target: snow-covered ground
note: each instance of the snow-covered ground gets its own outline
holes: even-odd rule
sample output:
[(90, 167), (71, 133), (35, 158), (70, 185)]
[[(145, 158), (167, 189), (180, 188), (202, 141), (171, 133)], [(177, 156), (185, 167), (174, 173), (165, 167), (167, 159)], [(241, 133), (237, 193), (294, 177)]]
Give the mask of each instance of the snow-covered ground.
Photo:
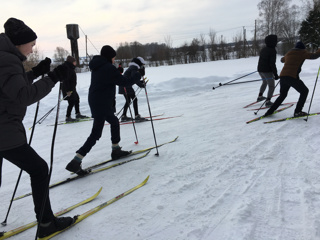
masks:
[[(172, 140), (179, 135), (177, 142), (160, 147), (158, 158), (155, 149), (145, 158), (104, 171), (52, 189), (50, 193), (53, 208), (55, 212), (74, 204), (95, 193), (102, 186), (103, 190), (95, 200), (74, 210), (66, 215), (80, 214), (112, 198), (138, 184), (150, 175), (148, 183), (140, 189), (112, 204), (54, 239), (72, 239), (159, 240), (311, 240), (320, 239), (320, 174), (319, 149), (320, 141), (319, 130), (320, 120), (318, 116), (310, 117), (307, 123), (301, 119), (264, 125), (262, 120), (249, 124), (245, 122), (255, 117), (254, 112), (242, 107), (256, 100), (261, 82), (255, 82), (219, 87), (212, 91), (212, 87), (255, 71), (258, 57), (253, 58), (151, 68), (146, 68), (146, 75), (150, 80), (147, 88), (152, 114), (164, 113), (164, 117), (183, 114), (182, 117), (154, 122), (157, 144)], [(59, 125), (55, 143), (53, 171), (51, 184), (71, 176), (64, 168), (91, 132), (92, 121), (73, 124)], [(132, 125), (121, 125), (121, 146), (126, 150), (137, 150), (155, 145), (150, 122), (136, 124), (139, 145), (135, 145), (135, 137)], [(50, 156), (53, 127), (55, 111), (42, 124), (36, 126), (32, 146), (50, 165)], [(35, 220), (31, 196), (14, 202), (6, 227), (0, 227), (0, 231), (6, 231)], [(4, 160), (2, 186), (0, 192), (0, 213), (4, 219), (20, 169)], [(102, 137), (83, 161), (83, 168), (110, 158), (111, 147), (109, 126), (105, 126)], [(304, 111), (308, 110), (319, 66), (319, 60), (307, 60), (304, 64), (301, 77), (310, 90)], [(87, 99), (88, 87), (90, 83), (90, 73), (80, 73), (78, 77), (78, 91), (81, 98), (81, 114), (90, 115)], [(50, 94), (40, 102), (39, 118), (58, 103), (58, 85)], [(30, 192), (30, 182), (25, 172), (18, 189), (17, 196)], [(149, 116), (145, 92), (141, 91), (139, 95), (139, 108), (142, 116)], [(28, 108), (25, 120), (28, 135), (30, 135), (36, 104)], [(320, 112), (319, 85), (315, 92), (310, 112)], [(11, 238), (16, 239), (34, 239), (36, 227)], [(294, 106), (268, 118), (275, 119), (293, 115)], [(292, 88), (285, 102), (296, 102), (299, 94)], [(67, 103), (63, 100), (60, 111), (60, 120), (64, 119)], [(117, 94), (117, 110), (121, 109), (124, 103), (124, 97)], [(238, 81), (259, 79), (258, 72)], [(279, 74), (283, 65), (278, 55), (277, 64)], [(266, 111), (260, 110), (258, 116)], [(261, 106), (257, 103), (252, 108)], [(280, 92), (277, 86), (275, 93)]]

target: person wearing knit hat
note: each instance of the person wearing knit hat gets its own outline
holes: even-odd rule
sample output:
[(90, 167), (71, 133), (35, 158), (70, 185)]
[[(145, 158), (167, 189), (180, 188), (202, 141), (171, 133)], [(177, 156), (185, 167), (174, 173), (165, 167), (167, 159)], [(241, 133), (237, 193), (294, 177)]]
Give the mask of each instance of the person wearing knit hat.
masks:
[[(130, 103), (132, 100), (135, 117), (135, 121), (146, 121), (147, 119), (143, 117), (139, 114), (138, 105), (138, 99), (132, 86), (124, 87), (119, 86), (119, 90), (118, 93), (123, 95), (125, 99), (125, 104), (123, 108), (123, 112), (121, 117), (121, 121), (124, 122), (129, 121), (133, 121), (132, 116), (130, 117), (127, 116), (127, 111), (130, 107)], [(129, 68), (124, 72), (124, 76), (130, 77), (138, 72), (140, 72), (141, 76), (145, 76), (145, 70), (144, 66), (145, 64), (145, 60), (141, 57), (135, 57), (137, 58), (133, 58), (129, 64)], [(136, 83), (140, 88), (144, 88), (144, 81), (140, 81)]]
[(106, 45), (104, 46), (103, 46), (100, 52), (100, 55), (106, 58), (109, 62), (113, 63), (112, 60), (112, 59), (116, 57), (116, 52), (111, 46), (107, 45)]
[[(76, 60), (75, 58), (71, 56), (67, 56), (65, 63), (63, 64), (68, 70), (68, 76), (63, 82), (62, 87), (62, 91), (64, 99), (68, 101), (68, 105), (66, 115), (66, 122), (74, 122), (88, 117), (80, 113), (80, 98), (78, 94), (76, 89), (77, 81), (77, 76), (75, 70), (76, 64)], [(71, 113), (74, 106), (75, 110), (76, 119), (72, 118)]]
[[(5, 32), (0, 34), (0, 120), (0, 165), (4, 159), (14, 164), (30, 175), (32, 194), (34, 205), (34, 209), (39, 226), (38, 237), (44, 237), (70, 226), (74, 221), (73, 217), (56, 218), (52, 212), (49, 196), (47, 193), (49, 172), (47, 163), (35, 151), (27, 142), (25, 128), (23, 124), (23, 120), (28, 106), (39, 101), (49, 93), (58, 81), (62, 81), (65, 76), (65, 68), (60, 65), (50, 72), (51, 59), (47, 58), (43, 60), (29, 72), (25, 72), (23, 64), (28, 55), (32, 53), (32, 49), (36, 42), (37, 36), (34, 31), (21, 20), (14, 18), (9, 18), (4, 25)], [(41, 75), (43, 77), (37, 81), (33, 81)], [(0, 186), (1, 184), (1, 171), (0, 173)]]
[(298, 49), (306, 49), (305, 44), (304, 46), (303, 42), (300, 41), (296, 43), (295, 48)]
[(291, 86), (292, 87), (301, 94), (294, 111), (294, 117), (306, 116), (309, 114), (302, 111), (304, 105), (308, 95), (309, 90), (300, 78), (299, 76), (303, 64), (306, 59), (312, 60), (316, 59), (320, 57), (320, 49), (314, 53), (309, 52), (305, 49), (305, 45), (300, 41), (295, 44), (295, 47), (285, 54), (285, 56), (281, 58), (281, 62), (285, 64), (284, 65), (280, 74), (280, 94), (274, 103), (270, 108), (265, 114), (264, 116), (269, 116), (279, 107), (286, 97)]
[(128, 155), (132, 152), (130, 151), (123, 151), (119, 145), (120, 139), (120, 129), (119, 120), (115, 115), (116, 85), (128, 87), (139, 81), (142, 75), (138, 72), (129, 77), (122, 75), (117, 68), (113, 65), (116, 57), (116, 52), (110, 45), (106, 45), (101, 48), (100, 55), (95, 55), (89, 63), (89, 67), (91, 71), (91, 83), (89, 89), (88, 100), (92, 116), (94, 118), (91, 133), (83, 145), (77, 150), (75, 155), (71, 161), (67, 164), (66, 169), (79, 175), (84, 175), (88, 174), (88, 171), (82, 169), (81, 166), (83, 158), (90, 152), (92, 148), (101, 137), (104, 126), (106, 121), (110, 124), (112, 149), (111, 154), (111, 158), (115, 160)]

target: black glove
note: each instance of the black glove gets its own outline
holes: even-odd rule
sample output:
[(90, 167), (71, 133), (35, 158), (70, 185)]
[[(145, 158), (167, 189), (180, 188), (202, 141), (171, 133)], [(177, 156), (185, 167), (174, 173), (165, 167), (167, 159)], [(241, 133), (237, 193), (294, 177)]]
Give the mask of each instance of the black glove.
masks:
[(68, 71), (67, 67), (63, 65), (60, 65), (57, 67), (52, 71), (48, 73), (48, 75), (54, 83), (57, 83), (58, 81), (63, 82), (63, 80), (67, 78), (68, 72)]
[(279, 78), (278, 74), (275, 74), (274, 77), (275, 80), (278, 80)]
[(141, 85), (138, 86), (141, 88), (145, 88), (145, 82), (144, 81), (140, 81)]
[(40, 61), (40, 63), (36, 66), (32, 68), (33, 73), (35, 77), (38, 77), (45, 74), (49, 72), (50, 70), (51, 59), (46, 57), (44, 60)]
[(144, 66), (143, 67), (142, 65), (138, 71), (140, 72), (141, 76), (144, 76), (145, 74), (145, 70)]

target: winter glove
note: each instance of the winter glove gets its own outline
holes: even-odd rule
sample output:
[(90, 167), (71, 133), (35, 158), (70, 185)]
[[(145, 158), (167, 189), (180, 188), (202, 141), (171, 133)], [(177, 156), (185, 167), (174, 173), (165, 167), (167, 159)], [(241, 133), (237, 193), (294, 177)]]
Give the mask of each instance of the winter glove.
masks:
[(275, 80), (278, 80), (279, 78), (278, 74), (275, 74), (274, 77)]
[(144, 76), (145, 74), (145, 67), (143, 66), (142, 65), (138, 71), (140, 72), (141, 76)]
[(52, 71), (48, 73), (48, 75), (54, 83), (57, 83), (58, 81), (63, 82), (63, 80), (67, 78), (68, 70), (67, 72), (67, 67), (63, 65), (60, 65), (57, 67)]
[(33, 73), (36, 78), (49, 72), (50, 70), (51, 59), (46, 57), (44, 60), (40, 61), (40, 63), (36, 66), (32, 68)]
[(141, 85), (138, 86), (141, 88), (145, 88), (145, 82), (144, 81), (140, 81)]

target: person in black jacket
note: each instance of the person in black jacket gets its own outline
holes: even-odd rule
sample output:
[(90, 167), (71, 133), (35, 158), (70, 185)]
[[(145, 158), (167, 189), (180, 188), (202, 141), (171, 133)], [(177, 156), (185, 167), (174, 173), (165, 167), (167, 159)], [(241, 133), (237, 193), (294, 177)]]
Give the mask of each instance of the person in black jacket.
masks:
[[(68, 105), (66, 115), (66, 122), (71, 122), (79, 120), (79, 119), (88, 118), (87, 116), (83, 115), (81, 115), (79, 107), (80, 101), (79, 95), (78, 94), (76, 90), (77, 80), (77, 76), (75, 72), (76, 63), (76, 59), (69, 55), (63, 65), (67, 67), (68, 71), (68, 76), (64, 81), (62, 85), (62, 91), (64, 99), (68, 101)], [(71, 118), (71, 114), (73, 107), (75, 107), (76, 119)]]
[(94, 56), (89, 65), (91, 72), (91, 81), (88, 98), (93, 119), (94, 117), (92, 130), (90, 135), (82, 147), (76, 151), (76, 154), (66, 167), (67, 170), (78, 174), (79, 175), (84, 175), (88, 173), (81, 168), (81, 161), (101, 137), (103, 128), (106, 120), (110, 124), (111, 132), (112, 151), (111, 156), (113, 160), (118, 159), (131, 153), (128, 151), (123, 151), (119, 145), (120, 139), (120, 128), (119, 121), (115, 114), (114, 104), (116, 92), (116, 85), (128, 87), (140, 80), (141, 74), (137, 72), (129, 78), (127, 78), (121, 74), (117, 68), (113, 65), (116, 55), (116, 51), (111, 47), (107, 45), (104, 45), (101, 50), (100, 55)]
[(124, 70), (123, 66), (122, 68), (122, 63), (120, 62), (118, 66), (118, 69), (121, 74), (123, 74)]
[[(259, 60), (257, 69), (262, 79), (262, 83), (260, 88), (259, 93), (257, 100), (257, 101), (261, 101), (265, 99), (267, 100), (265, 104), (268, 108), (269, 107), (274, 103), (270, 102), (273, 95), (275, 87), (275, 81), (273, 80), (278, 80), (279, 78), (278, 73), (277, 75), (276, 59), (276, 55), (277, 53), (275, 48), (277, 44), (277, 35), (268, 35), (265, 39), (266, 47), (263, 48), (260, 52)], [(268, 92), (267, 97), (264, 97), (263, 94), (267, 86), (268, 84)]]
[[(123, 94), (126, 101), (123, 109), (123, 113), (121, 117), (121, 121), (126, 122), (124, 121), (129, 121), (133, 120), (129, 117), (127, 117), (127, 111), (129, 107), (131, 99), (133, 101), (133, 105), (135, 116), (135, 120), (138, 121), (143, 121), (146, 119), (140, 116), (138, 109), (138, 100), (136, 96), (135, 92), (132, 86), (127, 87), (123, 87), (119, 86), (119, 94)], [(131, 62), (129, 64), (129, 68), (125, 71), (124, 76), (128, 77), (129, 78), (137, 72), (139, 71), (143, 77), (145, 74), (145, 67), (144, 69), (145, 62), (143, 58), (141, 57), (136, 57), (138, 58), (133, 58)], [(140, 88), (144, 88), (144, 82), (140, 81), (136, 83)]]
[[(42, 99), (48, 94), (58, 81), (62, 81), (66, 76), (67, 72), (64, 66), (60, 65), (50, 72), (51, 59), (47, 58), (42, 61), (30, 71), (26, 72), (23, 66), (23, 61), (27, 60), (27, 56), (33, 52), (32, 48), (35, 46), (37, 37), (34, 31), (30, 28), (21, 20), (14, 18), (9, 18), (4, 25), (5, 33), (0, 33), (0, 164), (4, 158), (22, 170), (28, 173), (30, 177), (34, 209), (39, 226), (38, 237), (42, 238), (71, 225), (75, 220), (71, 217), (55, 217), (52, 210), (48, 190), (49, 170), (46, 161), (28, 144), (23, 121), (28, 106)], [(39, 80), (35, 81), (39, 76), (42, 76)], [(48, 73), (48, 77), (43, 75)]]

